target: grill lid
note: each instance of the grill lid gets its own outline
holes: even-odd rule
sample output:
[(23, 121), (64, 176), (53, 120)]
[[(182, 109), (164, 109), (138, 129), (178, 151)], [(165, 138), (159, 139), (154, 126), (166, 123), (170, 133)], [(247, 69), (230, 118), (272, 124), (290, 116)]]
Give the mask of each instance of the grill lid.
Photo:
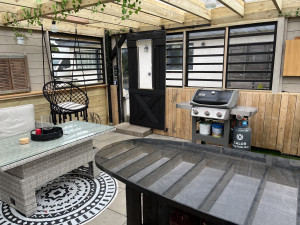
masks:
[(192, 105), (201, 106), (213, 107), (226, 108), (231, 108), (235, 106), (236, 106), (239, 95), (239, 91), (229, 90), (212, 90), (198, 89), (195, 93), (193, 98), (191, 102)]

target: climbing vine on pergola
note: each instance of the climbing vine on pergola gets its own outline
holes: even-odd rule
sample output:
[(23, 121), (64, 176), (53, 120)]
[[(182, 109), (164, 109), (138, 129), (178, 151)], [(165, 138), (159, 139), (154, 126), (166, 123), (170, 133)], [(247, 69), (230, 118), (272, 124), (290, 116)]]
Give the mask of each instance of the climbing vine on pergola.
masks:
[[(10, 13), (6, 13), (5, 18), (6, 22), (16, 29), (26, 27), (29, 33), (32, 32), (30, 28), (32, 26), (37, 25), (41, 26), (44, 14), (43, 13), (43, 5), (42, 0), (36, 0), (37, 6), (33, 8), (22, 7), (22, 11), (17, 14)], [(76, 13), (83, 9), (83, 0), (63, 0), (51, 3), (53, 19), (54, 21), (59, 22), (65, 20), (68, 16)], [(142, 1), (138, 0), (116, 0), (120, 5), (121, 3), (122, 21), (128, 18), (134, 13), (138, 13), (141, 9), (140, 5)], [(94, 13), (103, 12), (106, 6), (105, 2), (112, 2), (109, 0), (97, 0), (92, 6), (91, 12)], [(23, 20), (27, 21), (27, 25), (21, 25), (20, 21), (25, 21)]]

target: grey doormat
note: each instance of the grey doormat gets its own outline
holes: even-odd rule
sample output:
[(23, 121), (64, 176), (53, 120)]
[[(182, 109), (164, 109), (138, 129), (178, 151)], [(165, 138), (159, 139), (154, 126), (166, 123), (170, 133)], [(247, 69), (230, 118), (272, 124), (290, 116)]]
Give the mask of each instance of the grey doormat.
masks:
[(117, 182), (110, 176), (103, 172), (96, 179), (92, 179), (85, 175), (74, 172), (71, 172), (48, 183), (40, 188), (37, 193), (38, 212), (27, 218), (8, 205), (0, 201), (0, 224), (3, 225), (19, 224), (26, 225), (55, 225), (59, 224), (64, 225), (72, 225), (85, 223), (98, 215), (111, 203), (117, 194)]

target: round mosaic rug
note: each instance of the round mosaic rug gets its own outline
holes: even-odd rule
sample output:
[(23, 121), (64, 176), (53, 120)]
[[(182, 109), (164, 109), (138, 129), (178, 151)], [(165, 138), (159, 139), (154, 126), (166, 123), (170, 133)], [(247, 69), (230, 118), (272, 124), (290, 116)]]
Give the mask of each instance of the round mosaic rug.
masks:
[(68, 225), (83, 224), (99, 214), (112, 202), (117, 193), (117, 182), (110, 176), (103, 172), (96, 179), (92, 179), (87, 176), (75, 172), (71, 172), (48, 183), (37, 190), (37, 196), (38, 212), (29, 217), (25, 217), (14, 209), (6, 204), (0, 201), (0, 224), (3, 225), (19, 224), (26, 225), (55, 225), (59, 224), (64, 225)]

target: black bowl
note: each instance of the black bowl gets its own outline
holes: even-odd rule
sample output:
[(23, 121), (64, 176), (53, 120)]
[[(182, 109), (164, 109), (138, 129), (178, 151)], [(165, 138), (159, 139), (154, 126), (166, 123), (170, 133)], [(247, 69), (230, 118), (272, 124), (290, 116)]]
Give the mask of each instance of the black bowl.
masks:
[(63, 129), (60, 127), (54, 127), (51, 129), (42, 131), (42, 134), (38, 135), (35, 134), (35, 130), (32, 130), (31, 133), (31, 140), (36, 141), (48, 141), (57, 139), (63, 136)]

